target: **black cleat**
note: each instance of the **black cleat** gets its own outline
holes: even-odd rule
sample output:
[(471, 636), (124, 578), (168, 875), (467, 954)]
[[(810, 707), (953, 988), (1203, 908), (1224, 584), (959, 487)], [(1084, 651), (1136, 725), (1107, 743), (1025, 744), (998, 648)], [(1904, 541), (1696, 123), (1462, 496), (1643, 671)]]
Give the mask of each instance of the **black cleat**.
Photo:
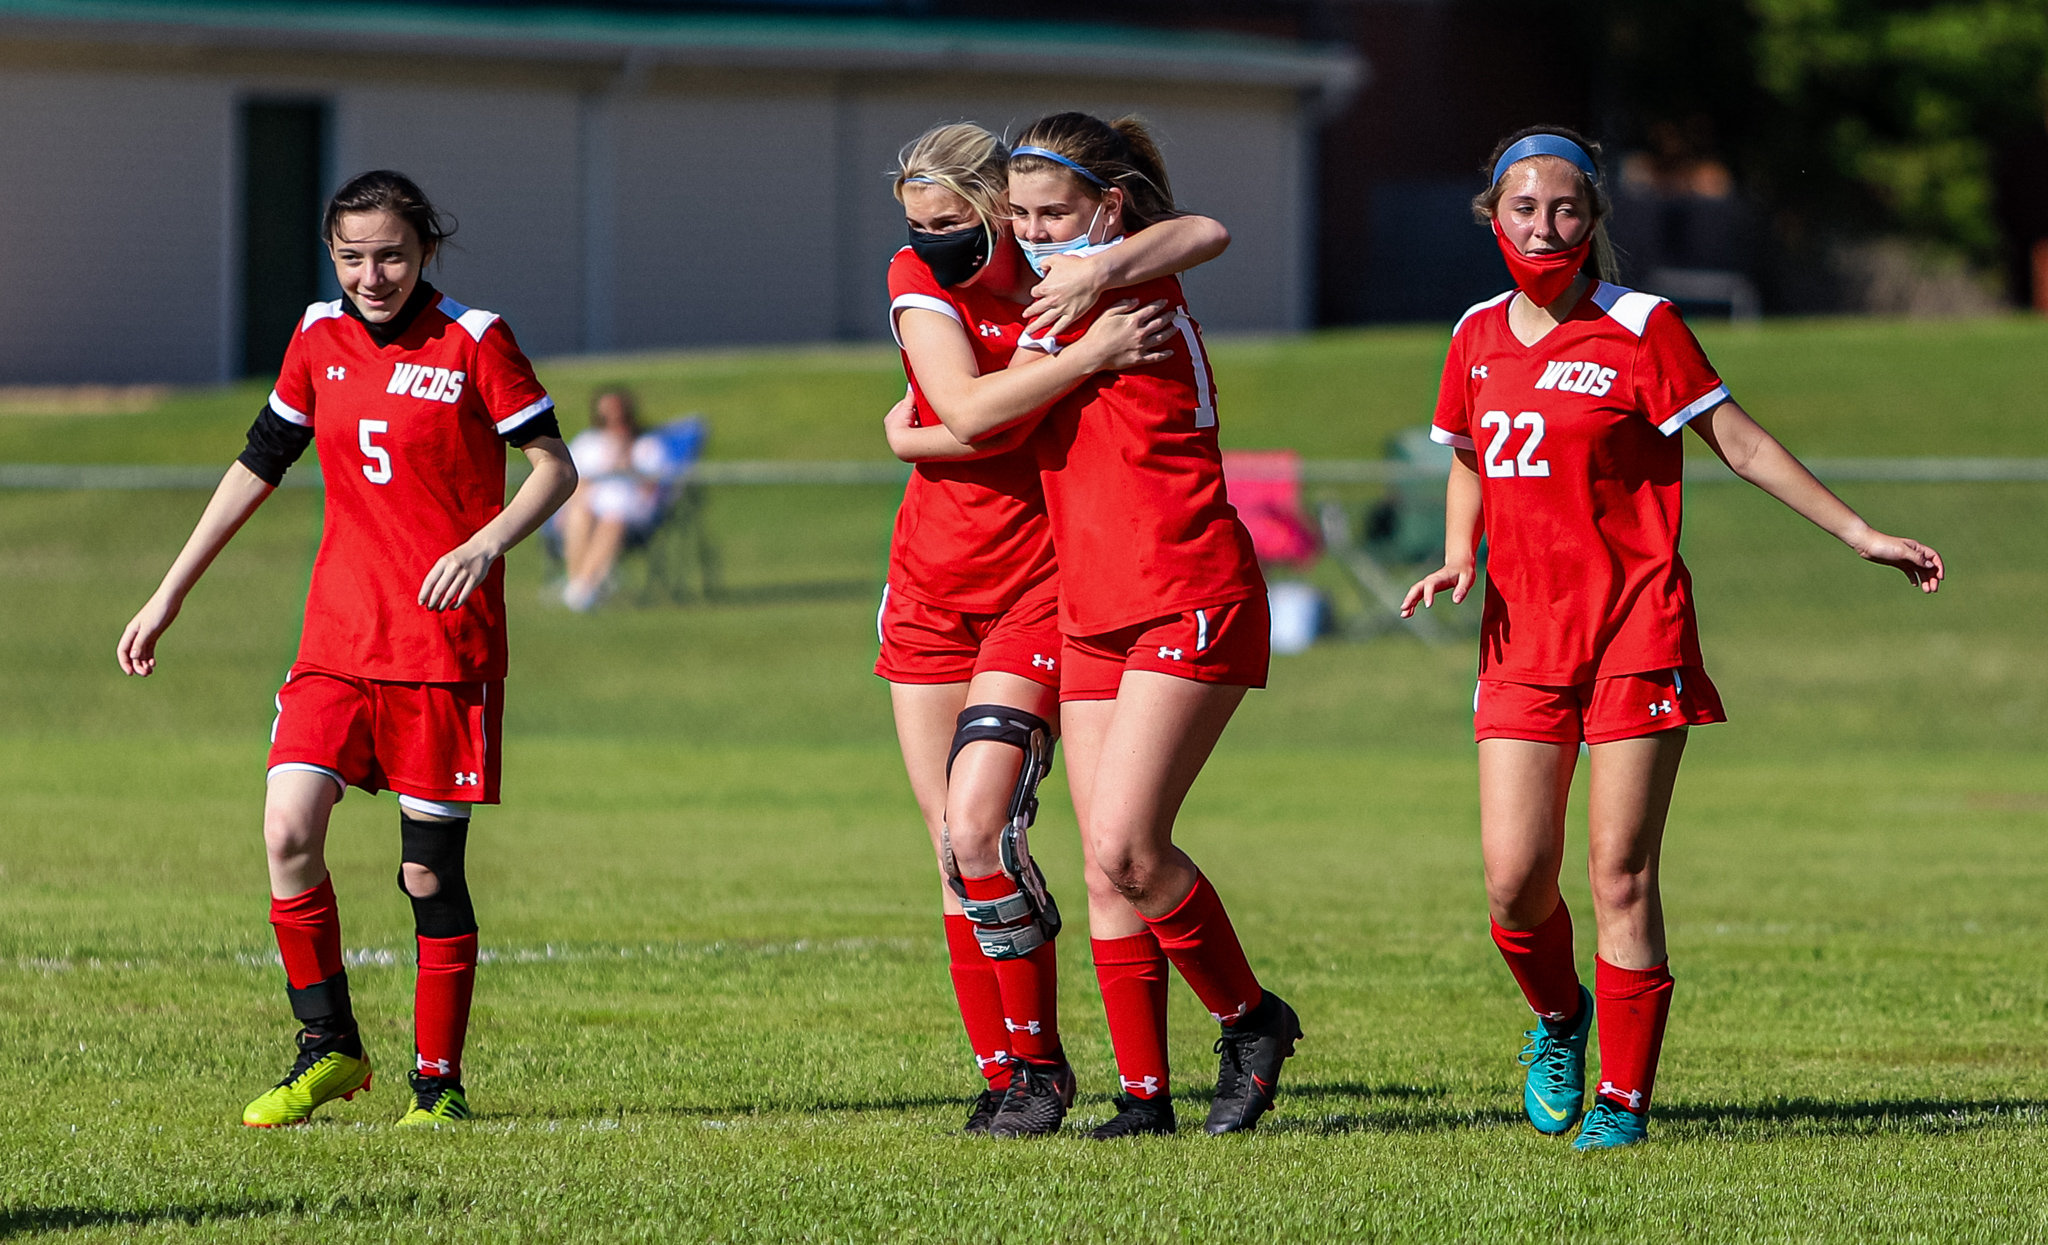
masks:
[(997, 1139), (1011, 1139), (1049, 1135), (1058, 1131), (1075, 1096), (1077, 1081), (1071, 1068), (1063, 1058), (1058, 1064), (1037, 1064), (1021, 1061), (1014, 1063), (1011, 1084), (990, 1127), (990, 1136)]
[(986, 1087), (978, 1096), (962, 1132), (971, 1135), (987, 1135), (1006, 1095), (1006, 1091)]
[(1170, 1099), (1163, 1093), (1153, 1099), (1145, 1099), (1119, 1094), (1117, 1098), (1118, 1113), (1113, 1118), (1089, 1132), (1086, 1136), (1092, 1140), (1107, 1140), (1146, 1135), (1173, 1135), (1177, 1129), (1177, 1122)]
[(1273, 1105), (1283, 1063), (1295, 1053), (1295, 1042), (1303, 1037), (1295, 1011), (1279, 997), (1268, 991), (1261, 1003), (1236, 1024), (1225, 1027), (1214, 1048), (1220, 1057), (1217, 1089), (1204, 1128), (1209, 1135), (1216, 1135), (1253, 1130), (1259, 1120)]

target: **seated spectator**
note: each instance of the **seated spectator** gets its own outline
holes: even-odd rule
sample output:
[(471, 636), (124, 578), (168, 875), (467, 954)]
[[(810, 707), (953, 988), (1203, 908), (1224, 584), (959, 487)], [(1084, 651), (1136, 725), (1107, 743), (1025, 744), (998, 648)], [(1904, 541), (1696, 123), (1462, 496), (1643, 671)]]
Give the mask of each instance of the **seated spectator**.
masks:
[(633, 395), (619, 388), (600, 391), (592, 400), (590, 427), (575, 437), (568, 446), (580, 478), (577, 490), (561, 511), (561, 539), (567, 574), (562, 599), (574, 611), (585, 612), (594, 606), (628, 540), (645, 535), (658, 522), (669, 474), (665, 449), (658, 438), (641, 432)]

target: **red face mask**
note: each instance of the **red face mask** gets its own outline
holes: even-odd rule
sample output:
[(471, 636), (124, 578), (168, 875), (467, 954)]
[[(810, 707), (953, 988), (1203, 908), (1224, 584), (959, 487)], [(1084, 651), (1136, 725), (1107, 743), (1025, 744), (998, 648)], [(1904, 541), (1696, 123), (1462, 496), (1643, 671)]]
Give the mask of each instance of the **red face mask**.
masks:
[(1497, 218), (1491, 223), (1501, 253), (1516, 284), (1530, 300), (1541, 306), (1547, 306), (1565, 293), (1589, 256), (1592, 237), (1591, 230), (1580, 243), (1566, 250), (1535, 254), (1522, 254), (1505, 234)]

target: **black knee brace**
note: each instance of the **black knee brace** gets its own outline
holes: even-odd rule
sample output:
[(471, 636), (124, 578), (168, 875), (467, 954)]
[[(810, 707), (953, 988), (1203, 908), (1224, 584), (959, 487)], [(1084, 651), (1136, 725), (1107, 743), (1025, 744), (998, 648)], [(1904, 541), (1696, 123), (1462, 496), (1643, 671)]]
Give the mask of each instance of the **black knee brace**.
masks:
[(970, 743), (981, 741), (1001, 742), (1017, 748), (1025, 755), (1007, 812), (1010, 822), (1027, 829), (1034, 822), (1038, 805), (1036, 789), (1050, 769), (1054, 748), (1054, 737), (1050, 723), (1036, 715), (1007, 706), (986, 704), (969, 706), (958, 715), (946, 769), (948, 777), (960, 751)]
[(477, 933), (477, 926), (463, 868), (469, 820), (432, 821), (416, 820), (401, 813), (402, 862), (422, 866), (437, 877), (440, 889), (426, 897), (414, 896), (406, 887), (404, 869), (399, 870), (398, 884), (412, 902), (418, 936), (441, 939)]
[(957, 754), (971, 742), (996, 741), (1018, 748), (1024, 754), (999, 841), (1000, 865), (1016, 887), (1010, 895), (994, 900), (970, 900), (952, 853), (949, 828), (941, 827), (942, 871), (958, 898), (985, 956), (999, 960), (1025, 957), (1057, 936), (1062, 924), (1059, 910), (1036, 863), (1030, 857), (1026, 833), (1038, 811), (1037, 788), (1049, 769), (1055, 743), (1050, 723), (1035, 715), (1004, 705), (972, 705), (959, 714), (947, 765), (948, 779)]

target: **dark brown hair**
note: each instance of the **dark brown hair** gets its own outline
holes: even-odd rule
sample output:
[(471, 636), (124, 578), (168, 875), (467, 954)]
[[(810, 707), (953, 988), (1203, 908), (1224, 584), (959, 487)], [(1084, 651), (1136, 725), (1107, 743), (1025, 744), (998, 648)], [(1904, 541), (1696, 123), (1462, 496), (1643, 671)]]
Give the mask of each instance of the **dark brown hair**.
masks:
[(1471, 201), (1476, 220), (1486, 224), (1494, 219), (1502, 193), (1501, 182), (1492, 180), (1494, 167), (1510, 147), (1528, 137), (1547, 134), (1566, 139), (1580, 147), (1592, 160), (1598, 176), (1589, 177), (1575, 165), (1565, 162), (1578, 182), (1593, 219), (1593, 240), (1583, 272), (1595, 280), (1615, 281), (1619, 275), (1618, 261), (1605, 224), (1613, 209), (1606, 188), (1606, 178), (1601, 146), (1570, 128), (1551, 124), (1522, 128), (1500, 140), (1482, 165), (1482, 174), (1489, 179), (1488, 188)]
[(373, 170), (354, 177), (339, 189), (330, 200), (324, 214), (321, 235), (323, 241), (332, 243), (339, 218), (344, 215), (388, 211), (406, 222), (429, 253), (438, 257), (442, 244), (456, 232), (457, 224), (454, 219), (438, 211), (415, 182), (403, 174), (392, 170)]
[(1123, 218), (1126, 229), (1134, 232), (1150, 224), (1182, 215), (1174, 201), (1164, 162), (1153, 139), (1140, 117), (1127, 116), (1110, 123), (1080, 112), (1063, 112), (1036, 120), (1014, 141), (1009, 173), (1053, 171), (1072, 177), (1088, 197), (1100, 199), (1104, 189), (1075, 174), (1072, 169), (1039, 155), (1015, 154), (1018, 147), (1035, 146), (1055, 152), (1088, 170), (1104, 184), (1124, 190)]

